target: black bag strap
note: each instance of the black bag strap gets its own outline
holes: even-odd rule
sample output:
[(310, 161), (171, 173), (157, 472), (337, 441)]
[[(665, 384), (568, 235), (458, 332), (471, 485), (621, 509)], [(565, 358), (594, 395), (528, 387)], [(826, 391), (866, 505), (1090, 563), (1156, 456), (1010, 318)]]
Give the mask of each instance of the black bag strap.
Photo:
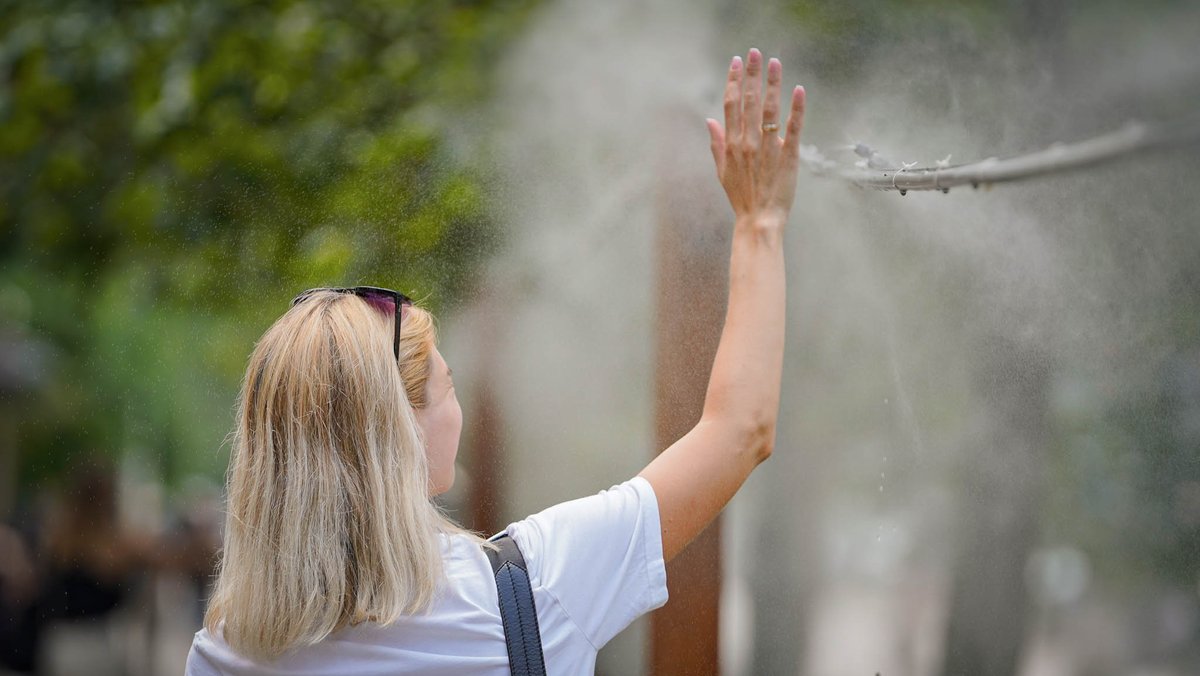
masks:
[(488, 540), (499, 546), (499, 552), (484, 547), (494, 573), (497, 589), (511, 672), (513, 676), (546, 676), (544, 658), (532, 589), (524, 559), (515, 541), (506, 533), (499, 533)]

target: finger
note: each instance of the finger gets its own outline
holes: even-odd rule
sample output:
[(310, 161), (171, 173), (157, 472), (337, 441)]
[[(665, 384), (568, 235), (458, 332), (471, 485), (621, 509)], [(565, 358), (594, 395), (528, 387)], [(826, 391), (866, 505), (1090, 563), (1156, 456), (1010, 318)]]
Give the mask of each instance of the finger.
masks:
[[(782, 76), (782, 65), (778, 59), (773, 58), (768, 61), (767, 74), (767, 87), (762, 116), (763, 124), (778, 123), (779, 119), (780, 97), (780, 92)], [(777, 152), (779, 145), (779, 136), (777, 132), (764, 132), (763, 137), (764, 146), (769, 153)]]
[(724, 132), (719, 123), (715, 119), (707, 118), (706, 122), (711, 138), (711, 148), (719, 177), (723, 173), (723, 169), (725, 146)]
[(741, 127), (742, 103), (741, 96), (741, 82), (743, 72), (741, 58), (735, 55), (730, 63), (724, 99), (725, 123), (725, 129), (728, 136), (726, 140), (734, 140), (738, 138)]
[(789, 116), (783, 150), (785, 157), (794, 159), (799, 157), (799, 141), (802, 129), (806, 103), (806, 94), (803, 86), (798, 86), (793, 89), (791, 110)]
[(742, 141), (753, 148), (757, 148), (761, 141), (762, 106), (761, 97), (762, 82), (761, 77), (762, 63), (760, 50), (753, 48), (749, 51), (747, 62), (746, 75), (742, 82), (743, 98), (743, 115), (742, 119), (743, 129)]

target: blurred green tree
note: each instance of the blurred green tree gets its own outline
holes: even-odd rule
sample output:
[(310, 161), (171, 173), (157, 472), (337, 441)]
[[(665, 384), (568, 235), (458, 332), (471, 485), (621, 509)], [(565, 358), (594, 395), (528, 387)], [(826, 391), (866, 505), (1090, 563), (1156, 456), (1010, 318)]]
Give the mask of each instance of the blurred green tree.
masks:
[(457, 302), (470, 292), (479, 264), (500, 240), (483, 204), (489, 182), (480, 169), (449, 157), (443, 142), (455, 109), (478, 101), (487, 92), (491, 62), (537, 4), (532, 0), (497, 2), (396, 0), (360, 2), (207, 0), (182, 2), (97, 3), (50, 0), (0, 4), (0, 304), (0, 326), (48, 347), (51, 366), (38, 394), (7, 400), (17, 428), (22, 486), (56, 474), (74, 452), (138, 453), (169, 482), (194, 471), (218, 472), (223, 468), (234, 393), (253, 342), (299, 289), (325, 284), (370, 283), (404, 289), (434, 308)]

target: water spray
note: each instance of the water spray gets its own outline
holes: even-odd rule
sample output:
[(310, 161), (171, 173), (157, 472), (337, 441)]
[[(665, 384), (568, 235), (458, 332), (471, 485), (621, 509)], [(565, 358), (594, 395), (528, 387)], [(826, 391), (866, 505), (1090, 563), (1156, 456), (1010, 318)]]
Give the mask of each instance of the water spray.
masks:
[(993, 156), (979, 161), (954, 165), (950, 164), (951, 154), (935, 162), (934, 166), (918, 167), (918, 162), (896, 162), (888, 159), (866, 143), (858, 142), (844, 147), (860, 157), (853, 169), (844, 168), (837, 162), (826, 158), (815, 145), (801, 145), (801, 160), (814, 174), (838, 178), (859, 186), (879, 190), (897, 190), (902, 197), (910, 190), (939, 190), (944, 193), (957, 186), (970, 185), (974, 188), (1047, 174), (1062, 172), (1105, 163), (1146, 151), (1180, 148), (1200, 142), (1200, 121), (1153, 129), (1139, 122), (1131, 121), (1118, 130), (1073, 144), (1054, 143), (1045, 149), (1003, 159)]

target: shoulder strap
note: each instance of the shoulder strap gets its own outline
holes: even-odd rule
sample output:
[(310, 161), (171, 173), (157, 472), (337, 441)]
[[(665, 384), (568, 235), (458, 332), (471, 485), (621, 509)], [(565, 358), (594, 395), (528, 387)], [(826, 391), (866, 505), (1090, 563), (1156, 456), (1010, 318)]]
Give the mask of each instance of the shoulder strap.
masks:
[(515, 541), (505, 533), (500, 533), (488, 540), (499, 546), (499, 552), (485, 548), (495, 576), (510, 665), (512, 676), (545, 676), (544, 658), (532, 589), (524, 559)]

